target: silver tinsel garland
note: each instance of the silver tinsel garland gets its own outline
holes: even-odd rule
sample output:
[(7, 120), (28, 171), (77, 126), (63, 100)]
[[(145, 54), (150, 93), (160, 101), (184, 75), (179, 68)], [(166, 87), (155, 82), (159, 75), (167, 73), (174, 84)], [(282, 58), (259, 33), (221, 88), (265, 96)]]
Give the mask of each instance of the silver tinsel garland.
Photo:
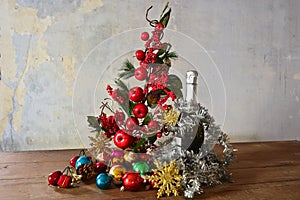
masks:
[[(181, 119), (178, 129), (182, 131), (186, 129), (186, 124), (194, 122), (196, 126), (199, 121), (204, 127), (204, 141), (202, 145), (198, 154), (196, 154), (192, 151), (182, 150), (180, 156), (178, 160), (180, 168), (182, 169), (183, 173), (182, 185), (184, 189), (184, 194), (185, 198), (193, 198), (195, 194), (199, 194), (203, 193), (202, 185), (211, 186), (215, 185), (220, 184), (222, 180), (231, 181), (231, 175), (228, 171), (228, 166), (233, 162), (234, 158), (233, 152), (234, 150), (232, 146), (230, 145), (228, 136), (221, 130), (219, 126), (215, 124), (215, 121), (212, 116), (210, 116), (206, 108), (198, 104), (197, 108), (192, 109), (193, 120), (192, 121), (187, 118)], [(217, 143), (223, 147), (223, 159), (221, 159), (214, 153), (213, 148)], [(184, 110), (185, 112), (189, 109), (184, 101), (178, 103), (177, 106), (180, 111)]]

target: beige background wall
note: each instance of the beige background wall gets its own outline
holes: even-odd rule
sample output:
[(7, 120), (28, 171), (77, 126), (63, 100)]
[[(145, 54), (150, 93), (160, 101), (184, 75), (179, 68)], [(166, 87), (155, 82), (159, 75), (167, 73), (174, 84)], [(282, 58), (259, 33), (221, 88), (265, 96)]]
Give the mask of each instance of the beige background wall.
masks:
[[(15, 0), (5, 0), (0, 2), (0, 65), (2, 76), (0, 83), (0, 151), (72, 148), (82, 147), (86, 145), (85, 139), (89, 133), (85, 116), (97, 114), (97, 106), (105, 95), (102, 88), (115, 76), (116, 67), (128, 57), (132, 58), (133, 52), (144, 44), (139, 40), (139, 33), (149, 27), (144, 18), (145, 10), (152, 4), (151, 18), (158, 17), (165, 2), (160, 1), (151, 1), (129, 0), (125, 1), (109, 0), (57, 0), (53, 1)], [(272, 0), (218, 1), (175, 0), (169, 2), (173, 10), (170, 23), (163, 40), (172, 42), (174, 49), (180, 53), (180, 59), (174, 63), (174, 72), (183, 78), (186, 69), (192, 68), (200, 71), (199, 90), (199, 101), (208, 108), (225, 131), (229, 133), (233, 141), (292, 140), (299, 140), (300, 120), (300, 0)]]

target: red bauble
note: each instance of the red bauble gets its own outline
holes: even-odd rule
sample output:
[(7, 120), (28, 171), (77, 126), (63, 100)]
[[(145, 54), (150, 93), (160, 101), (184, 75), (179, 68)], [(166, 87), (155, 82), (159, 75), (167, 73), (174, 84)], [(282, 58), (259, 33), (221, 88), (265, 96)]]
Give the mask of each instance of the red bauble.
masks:
[(141, 40), (146, 41), (149, 39), (149, 33), (147, 32), (142, 32), (141, 35)]
[(60, 171), (55, 171), (51, 173), (48, 175), (48, 184), (50, 185), (57, 186), (57, 183), (59, 179), (62, 174), (62, 172)]
[(127, 134), (124, 130), (120, 129), (119, 132), (118, 130), (114, 136), (114, 144), (118, 147), (122, 149), (126, 149), (127, 147), (131, 146), (134, 141), (134, 137), (130, 135)]
[(157, 122), (153, 120), (152, 120), (148, 123), (148, 127), (150, 131), (158, 130), (159, 128), (159, 126)]
[(131, 117), (127, 119), (126, 124), (126, 129), (130, 131), (136, 130), (138, 128), (139, 124), (139, 123), (138, 119), (134, 117)]
[(103, 173), (105, 173), (107, 169), (107, 166), (104, 162), (100, 161), (96, 163), (95, 163), (94, 167), (94, 171), (98, 174)]
[(140, 175), (139, 173), (131, 172), (127, 172), (122, 178), (123, 185), (125, 189), (125, 190), (134, 191), (138, 190), (142, 185), (143, 181), (143, 179)]
[(146, 79), (148, 75), (148, 71), (143, 67), (139, 67), (135, 70), (134, 74), (135, 78), (140, 81), (142, 81)]
[(76, 162), (79, 157), (80, 156), (75, 156), (71, 158), (69, 162), (70, 166), (74, 167), (75, 169), (75, 166)]
[(139, 102), (143, 100), (145, 96), (143, 92), (143, 89), (140, 87), (132, 87), (134, 88), (130, 89), (129, 94), (130, 101), (131, 100), (134, 102)]
[(144, 104), (141, 103), (137, 104), (136, 104), (133, 109), (133, 113), (135, 116), (135, 117), (139, 118), (143, 118), (147, 115), (148, 111), (148, 107)]
[(135, 53), (137, 60), (141, 61), (145, 59), (145, 54), (143, 50), (137, 50)]

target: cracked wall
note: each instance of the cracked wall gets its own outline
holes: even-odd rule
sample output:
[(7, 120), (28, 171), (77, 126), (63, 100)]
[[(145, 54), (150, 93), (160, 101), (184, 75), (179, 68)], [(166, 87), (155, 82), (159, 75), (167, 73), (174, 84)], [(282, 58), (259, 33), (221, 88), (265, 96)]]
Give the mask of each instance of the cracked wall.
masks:
[[(32, 0), (6, 0), (0, 2), (0, 66), (2, 78), (0, 82), (0, 151), (78, 148), (85, 146), (77, 129), (78, 124), (74, 124), (72, 101), (77, 74), (86, 58), (96, 45), (125, 31), (148, 26), (144, 19), (145, 10), (151, 5), (155, 5), (150, 17), (159, 15), (164, 2), (151, 1), (81, 0), (36, 1)], [(300, 35), (299, 26), (300, 20), (299, 11), (300, 3), (296, 1), (269, 0), (262, 2), (258, 0), (238, 2), (203, 1), (191, 1), (176, 0), (170, 1), (173, 11), (169, 28), (187, 35), (205, 47), (210, 53), (221, 73), (226, 91), (226, 117), (222, 128), (231, 135), (232, 141), (292, 140), (299, 139), (300, 121), (300, 67)], [(132, 45), (131, 41), (124, 40), (116, 46), (107, 48), (107, 52), (94, 59), (107, 58), (114, 49), (121, 49), (122, 45)], [(209, 96), (204, 92), (205, 88), (200, 85), (199, 100), (210, 108)], [(81, 88), (93, 87), (86, 76), (86, 83)], [(80, 113), (85, 116), (92, 113)], [(83, 125), (87, 126), (86, 121), (82, 121)]]

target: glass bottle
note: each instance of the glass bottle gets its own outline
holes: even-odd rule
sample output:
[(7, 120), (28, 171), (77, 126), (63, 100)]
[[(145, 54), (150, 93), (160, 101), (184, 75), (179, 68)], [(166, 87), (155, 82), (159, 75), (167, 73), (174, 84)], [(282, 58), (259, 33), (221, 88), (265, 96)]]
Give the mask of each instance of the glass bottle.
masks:
[(184, 127), (182, 132), (181, 133), (181, 149), (183, 150), (187, 150), (191, 151), (191, 150), (195, 153), (199, 153), (199, 150), (203, 142), (204, 138), (204, 130), (202, 124), (200, 123), (200, 119), (197, 114), (200, 108), (200, 104), (197, 101), (197, 82), (198, 72), (193, 70), (191, 70), (186, 72), (186, 92), (185, 101), (186, 107), (185, 105), (185, 110), (181, 112), (181, 118), (182, 118), (184, 122), (183, 127)]

